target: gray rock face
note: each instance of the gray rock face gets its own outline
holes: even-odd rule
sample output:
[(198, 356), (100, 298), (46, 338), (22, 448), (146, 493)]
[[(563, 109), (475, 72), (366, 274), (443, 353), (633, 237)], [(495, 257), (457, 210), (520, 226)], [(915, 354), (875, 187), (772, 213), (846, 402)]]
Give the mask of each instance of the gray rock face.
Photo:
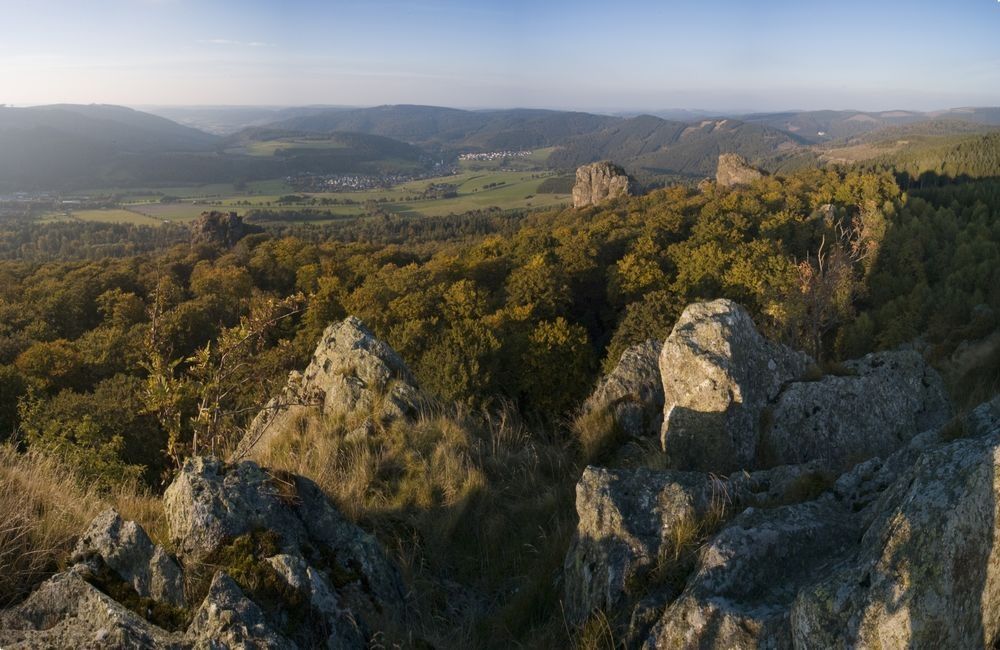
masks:
[(740, 155), (733, 153), (726, 153), (719, 156), (716, 177), (716, 183), (722, 187), (730, 187), (749, 184), (765, 176), (761, 171), (753, 167)]
[(302, 373), (292, 372), (281, 395), (270, 400), (254, 420), (237, 453), (238, 458), (254, 449), (263, 449), (276, 437), (307, 415), (341, 415), (351, 419), (364, 419), (370, 417), (389, 419), (415, 416), (423, 400), (415, 385), (415, 380), (404, 362), (392, 348), (377, 338), (356, 317), (349, 317), (326, 328), (307, 368)]
[(823, 569), (823, 558), (834, 556), (842, 546), (851, 542), (858, 532), (848, 512), (825, 503), (816, 501), (769, 510), (749, 509), (737, 517), (710, 541), (702, 553), (696, 569), (680, 597), (668, 606), (644, 643), (643, 648), (790, 648), (789, 622), (791, 605), (799, 589), (811, 583), (816, 572)]
[(839, 569), (799, 593), (791, 614), (793, 638), (798, 646), (841, 647), (993, 647), (1000, 637), (1000, 550), (995, 543), (998, 531), (997, 478), (1000, 474), (1000, 428), (980, 439), (963, 440), (928, 451), (893, 483), (876, 505), (875, 519)]
[(367, 647), (366, 639), (350, 611), (344, 607), (334, 588), (323, 574), (311, 566), (301, 557), (290, 555), (277, 555), (267, 560), (288, 586), (306, 595), (310, 606), (315, 615), (322, 617), (323, 623), (322, 628), (326, 638), (326, 646), (331, 649)]
[(660, 443), (676, 468), (727, 473), (736, 469), (755, 467), (761, 416), (770, 401), (776, 398), (785, 384), (801, 376), (812, 363), (807, 355), (764, 339), (758, 332), (749, 314), (738, 304), (724, 299), (687, 306), (664, 344), (659, 361), (665, 404)]
[(254, 602), (247, 598), (239, 587), (228, 575), (220, 571), (213, 578), (208, 594), (195, 614), (187, 635), (193, 639), (195, 648), (215, 649), (220, 648), (234, 649), (239, 648), (244, 649), (294, 650), (296, 645), (273, 630), (266, 620), (263, 612)]
[(388, 560), (374, 538), (343, 518), (313, 482), (300, 476), (270, 474), (251, 461), (228, 465), (214, 459), (196, 457), (188, 460), (164, 495), (164, 507), (174, 543), (184, 562), (198, 561), (208, 557), (228, 541), (260, 529), (276, 532), (284, 553), (301, 557), (315, 555), (317, 560), (333, 564), (330, 568), (342, 578), (337, 595), (358, 620), (374, 622), (384, 614), (402, 617), (404, 613), (404, 592), (399, 572)]
[(87, 582), (74, 567), (54, 576), (40, 586), (20, 605), (0, 613), (0, 646), (6, 650), (48, 650), (54, 648), (160, 648), (167, 649), (192, 647), (182, 635), (168, 632), (149, 623), (137, 614), (127, 609)]
[[(679, 595), (674, 587), (656, 587), (638, 603), (627, 594), (608, 597), (606, 576), (632, 570), (657, 553), (657, 539), (668, 535), (674, 521), (695, 510), (712, 476), (694, 473), (587, 470), (578, 492), (581, 528), (593, 545), (606, 549), (602, 556), (589, 549), (583, 557), (601, 559), (615, 570), (587, 567), (600, 589), (580, 590), (594, 604), (619, 617), (631, 609), (632, 626), (624, 635), (626, 647), (663, 648), (822, 648), (993, 647), (1000, 639), (1000, 552), (992, 543), (1000, 531), (1000, 508), (997, 504), (1000, 470), (1000, 398), (994, 398), (959, 421), (915, 436), (893, 455), (860, 463), (815, 495), (801, 489), (806, 474), (792, 466), (730, 477), (724, 484), (735, 516), (708, 538)], [(567, 558), (566, 586), (584, 584)], [(673, 512), (668, 506), (671, 495), (681, 495)], [(570, 554), (581, 552), (577, 539)], [(780, 505), (799, 496), (800, 503)]]
[(650, 340), (626, 348), (614, 370), (601, 380), (592, 394), (584, 404), (583, 411), (590, 412), (604, 409), (610, 412), (623, 432), (634, 437), (656, 436), (659, 432), (662, 422), (664, 398), (659, 366), (659, 355), (663, 344)]
[(622, 168), (608, 161), (602, 161), (579, 167), (576, 172), (576, 182), (572, 190), (573, 202), (575, 208), (599, 204), (620, 197), (632, 195), (635, 191), (634, 184)]
[(815, 496), (810, 490), (829, 481), (828, 473), (813, 464), (735, 475), (727, 479), (699, 472), (637, 470), (615, 470), (587, 467), (577, 485), (576, 501), (579, 523), (564, 565), (564, 608), (569, 621), (580, 624), (594, 610), (610, 611), (629, 600), (636, 586), (643, 584), (665, 556), (672, 553), (678, 535), (692, 535), (698, 528), (719, 523), (748, 506), (769, 507)]
[(760, 459), (781, 464), (820, 460), (832, 468), (846, 469), (860, 460), (877, 456), (885, 457), (920, 432), (939, 427), (949, 419), (951, 410), (941, 379), (915, 351), (894, 351), (874, 354), (843, 364), (851, 376), (827, 376), (815, 382), (793, 382), (786, 386), (770, 409), (770, 422), (761, 433)]
[(178, 607), (184, 606), (184, 583), (181, 569), (162, 547), (153, 544), (143, 529), (133, 521), (124, 521), (114, 509), (108, 509), (97, 516), (78, 542), (73, 554), (73, 562), (84, 562), (93, 557), (98, 557), (124, 581), (131, 584), (139, 596), (146, 597)]

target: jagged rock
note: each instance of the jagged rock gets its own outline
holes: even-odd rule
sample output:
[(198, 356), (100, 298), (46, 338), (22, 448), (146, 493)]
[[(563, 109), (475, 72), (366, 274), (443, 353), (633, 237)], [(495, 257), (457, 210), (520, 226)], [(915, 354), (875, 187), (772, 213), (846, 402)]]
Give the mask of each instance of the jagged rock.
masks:
[(225, 213), (217, 211), (204, 212), (189, 225), (192, 245), (205, 244), (220, 245), (226, 247), (230, 247), (245, 236), (252, 233), (262, 232), (261, 228), (245, 224), (240, 216), (234, 212)]
[(717, 186), (729, 187), (748, 184), (763, 177), (764, 173), (753, 167), (740, 155), (733, 153), (725, 153), (719, 155), (716, 177)]
[(894, 482), (875, 506), (876, 515), (861, 541), (837, 571), (800, 592), (791, 614), (793, 639), (801, 647), (994, 647), (1000, 637), (1000, 550), (994, 542), (998, 534), (997, 478), (1000, 474), (1000, 428), (985, 437), (961, 440), (929, 450)]
[(634, 184), (622, 168), (608, 161), (603, 161), (581, 166), (576, 171), (576, 182), (572, 190), (574, 208), (597, 205), (609, 200), (634, 194), (635, 189)]
[(672, 553), (677, 534), (693, 534), (694, 529), (720, 524), (729, 516), (749, 506), (767, 507), (815, 498), (816, 492), (832, 484), (829, 474), (816, 463), (752, 473), (740, 473), (726, 479), (704, 473), (669, 470), (656, 471), (643, 468), (632, 470), (613, 470), (587, 467), (576, 487), (576, 505), (579, 523), (564, 565), (564, 608), (569, 621), (580, 624), (594, 610), (610, 611), (628, 600), (637, 586), (646, 583), (665, 553)]
[(835, 557), (837, 551), (854, 539), (858, 532), (848, 512), (825, 502), (814, 501), (770, 510), (752, 508), (743, 512), (714, 537), (702, 552), (696, 570), (681, 595), (665, 611), (643, 644), (643, 648), (790, 648), (789, 622), (790, 608), (799, 589), (809, 584), (824, 567), (824, 558)]
[(54, 576), (41, 585), (20, 605), (0, 613), (0, 648), (11, 650), (66, 648), (94, 649), (101, 648), (154, 648), (161, 649), (186, 648), (191, 646), (180, 634), (168, 632), (151, 624), (87, 582), (75, 567)]
[(656, 341), (649, 340), (628, 348), (623, 352), (615, 369), (600, 381), (597, 387), (582, 407), (584, 414), (604, 409), (610, 412), (618, 426), (625, 433), (633, 437), (654, 436), (658, 434), (662, 423), (664, 398), (658, 360), (662, 344)]
[(372, 622), (384, 616), (403, 616), (404, 592), (399, 572), (389, 561), (373, 537), (345, 519), (333, 506), (315, 483), (303, 477), (281, 473), (269, 473), (250, 460), (229, 466), (215, 459), (196, 457), (188, 459), (164, 495), (164, 509), (174, 543), (184, 562), (196, 562), (209, 557), (226, 543), (243, 535), (263, 530), (270, 531), (277, 536), (282, 552), (309, 558), (315, 566), (324, 565), (337, 576), (338, 596), (355, 617)]
[(324, 575), (311, 566), (302, 557), (290, 555), (278, 555), (267, 559), (270, 564), (286, 583), (290, 587), (306, 595), (312, 612), (311, 624), (322, 631), (326, 647), (331, 649), (368, 647), (364, 635), (348, 609), (343, 607), (334, 589)]
[(259, 606), (245, 596), (241, 589), (228, 575), (220, 571), (214, 576), (207, 596), (196, 613), (188, 630), (188, 635), (192, 640), (194, 648), (207, 650), (226, 649), (243, 649), (296, 650), (295, 644), (272, 629)]
[(659, 360), (665, 404), (660, 442), (675, 468), (725, 473), (755, 466), (761, 416), (770, 401), (778, 395), (786, 383), (801, 376), (812, 363), (807, 355), (763, 338), (758, 332), (749, 314), (735, 302), (723, 299), (690, 305), (686, 308), (664, 344)]
[(939, 427), (950, 418), (951, 408), (939, 375), (915, 351), (894, 351), (874, 354), (843, 364), (846, 376), (826, 376), (815, 382), (792, 382), (785, 387), (769, 410), (766, 424), (763, 428), (758, 456), (766, 464), (789, 464), (819, 459), (832, 468), (846, 469), (860, 460), (878, 456), (887, 456), (920, 432)]
[(161, 546), (153, 544), (143, 529), (133, 521), (123, 521), (115, 509), (108, 509), (97, 516), (79, 540), (73, 554), (73, 562), (80, 562), (97, 556), (124, 581), (130, 583), (138, 595), (179, 607), (184, 606), (184, 586), (183, 575), (180, 568)]
[(350, 419), (375, 417), (384, 420), (416, 416), (423, 400), (415, 385), (415, 380), (404, 362), (392, 348), (372, 334), (358, 318), (352, 316), (331, 325), (326, 329), (307, 368), (302, 373), (292, 372), (282, 394), (269, 401), (254, 420), (239, 448), (237, 458), (254, 449), (264, 449), (274, 439), (305, 417), (319, 415), (341, 415)]
[[(661, 588), (635, 607), (625, 645), (650, 648), (993, 647), (1000, 637), (1000, 552), (992, 541), (1000, 531), (996, 476), (1000, 476), (1000, 397), (955, 422), (921, 434), (883, 461), (876, 458), (856, 466), (818, 497), (776, 508), (762, 502), (743, 511), (708, 540), (679, 597)], [(753, 473), (759, 483), (773, 483), (772, 472)], [(743, 497), (729, 480), (735, 503)]]

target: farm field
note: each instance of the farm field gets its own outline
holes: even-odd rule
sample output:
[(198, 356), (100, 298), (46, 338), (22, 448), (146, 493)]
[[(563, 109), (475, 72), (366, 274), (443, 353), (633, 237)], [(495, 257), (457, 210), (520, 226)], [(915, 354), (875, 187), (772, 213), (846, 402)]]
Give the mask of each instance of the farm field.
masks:
[[(91, 221), (153, 224), (191, 221), (207, 210), (233, 211), (244, 216), (252, 210), (290, 210), (326, 214), (332, 219), (364, 215), (368, 209), (365, 204), (374, 201), (383, 211), (411, 216), (439, 216), (495, 207), (504, 209), (543, 208), (566, 204), (570, 198), (564, 194), (537, 194), (538, 186), (552, 173), (533, 171), (487, 170), (483, 171), (467, 171), (451, 175), (407, 182), (391, 188), (366, 191), (303, 193), (294, 192), (284, 181), (278, 180), (247, 184), (246, 191), (237, 192), (232, 185), (219, 185), (133, 190), (123, 194), (123, 201), (119, 207), (100, 210), (83, 210), (72, 213), (74, 218)], [(424, 192), (433, 185), (455, 186), (456, 196), (447, 198), (425, 198)], [(160, 202), (160, 196), (172, 196), (181, 200), (167, 203)], [(301, 197), (299, 201), (287, 201), (289, 195)]]

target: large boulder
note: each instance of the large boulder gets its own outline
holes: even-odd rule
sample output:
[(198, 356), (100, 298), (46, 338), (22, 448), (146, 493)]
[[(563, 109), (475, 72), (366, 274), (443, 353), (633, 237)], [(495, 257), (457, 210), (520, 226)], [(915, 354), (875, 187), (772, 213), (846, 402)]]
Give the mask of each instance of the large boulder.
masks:
[(142, 527), (132, 521), (124, 521), (115, 509), (108, 509), (97, 516), (79, 540), (73, 554), (73, 562), (101, 561), (133, 588), (140, 597), (146, 597), (178, 607), (184, 606), (184, 583), (181, 568), (160, 545), (154, 545)]
[(250, 452), (264, 449), (284, 432), (308, 416), (340, 416), (346, 418), (351, 426), (358, 426), (373, 418), (387, 420), (416, 416), (423, 400), (415, 385), (415, 380), (404, 362), (390, 346), (373, 335), (360, 320), (352, 316), (331, 325), (325, 330), (310, 362), (303, 373), (292, 372), (282, 393), (268, 402), (253, 421), (236, 454), (239, 459)]
[(877, 456), (886, 457), (920, 432), (939, 427), (951, 417), (951, 408), (940, 377), (917, 352), (911, 350), (878, 353), (844, 363), (840, 376), (829, 375), (812, 382), (792, 382), (785, 387), (769, 409), (761, 435), (758, 457), (764, 464), (784, 464), (820, 460), (832, 468), (846, 469), (861, 460)]
[(767, 340), (758, 332), (749, 314), (738, 304), (728, 299), (692, 304), (685, 309), (663, 346), (659, 360), (665, 403), (660, 443), (675, 468), (727, 473), (737, 469), (755, 467), (762, 412), (787, 383), (801, 376), (813, 364), (808, 355)]
[(576, 181), (572, 191), (574, 207), (583, 207), (593, 205), (597, 205), (616, 198), (633, 195), (635, 191), (635, 185), (624, 170), (620, 167), (608, 161), (603, 161), (581, 166), (576, 171)]
[(334, 577), (338, 601), (356, 620), (376, 630), (382, 620), (404, 617), (404, 590), (398, 569), (389, 561), (374, 538), (344, 518), (329, 501), (316, 484), (306, 478), (286, 473), (269, 472), (248, 460), (231, 466), (215, 459), (196, 457), (188, 460), (164, 494), (164, 508), (174, 544), (184, 563), (211, 562), (226, 548), (241, 540), (251, 540), (262, 531), (273, 538), (275, 548), (271, 555), (283, 554), (301, 558), (308, 566)]
[(753, 167), (740, 155), (733, 153), (724, 153), (719, 156), (716, 175), (716, 184), (721, 187), (730, 187), (749, 184), (763, 177), (764, 173)]
[(610, 413), (618, 427), (626, 434), (633, 437), (657, 436), (662, 422), (664, 398), (658, 360), (662, 344), (652, 339), (626, 348), (612, 372), (602, 378), (582, 409), (584, 414), (602, 411)]

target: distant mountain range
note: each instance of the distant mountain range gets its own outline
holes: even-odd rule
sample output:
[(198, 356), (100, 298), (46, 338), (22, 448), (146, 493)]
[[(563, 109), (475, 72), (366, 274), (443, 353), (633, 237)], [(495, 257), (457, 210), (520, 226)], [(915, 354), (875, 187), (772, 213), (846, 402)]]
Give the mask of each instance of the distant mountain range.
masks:
[[(553, 148), (547, 166), (565, 170), (599, 159), (612, 159), (645, 181), (693, 179), (711, 175), (719, 153), (734, 152), (771, 169), (781, 169), (785, 161), (817, 161), (829, 147), (910, 135), (947, 135), (983, 132), (1000, 126), (1000, 108), (963, 108), (932, 112), (801, 111), (714, 117), (699, 111), (663, 111), (664, 116), (642, 115), (631, 117), (536, 109), (468, 110), (428, 106), (400, 105), (365, 108), (326, 107), (276, 108), (156, 108), (160, 115), (110, 105), (56, 105), (25, 108), (0, 107), (0, 187), (1, 191), (216, 182), (273, 178), (300, 172), (333, 173), (377, 173), (389, 170), (426, 168), (433, 161), (454, 160), (458, 153)], [(163, 115), (185, 121), (184, 126)]]

